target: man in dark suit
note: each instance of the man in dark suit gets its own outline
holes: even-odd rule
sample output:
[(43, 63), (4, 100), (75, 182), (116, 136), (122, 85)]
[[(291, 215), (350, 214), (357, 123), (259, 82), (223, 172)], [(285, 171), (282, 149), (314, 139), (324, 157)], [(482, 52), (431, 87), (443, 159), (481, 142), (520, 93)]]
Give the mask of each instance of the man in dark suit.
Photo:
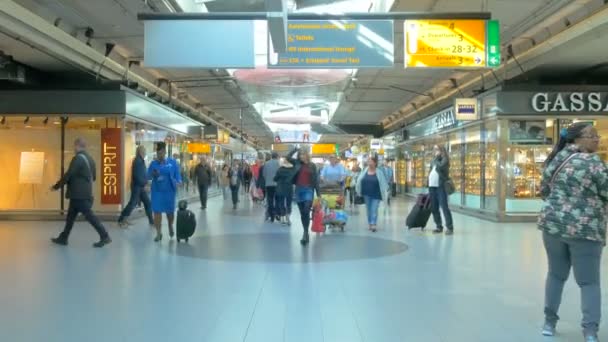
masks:
[(129, 202), (122, 212), (118, 220), (118, 224), (122, 227), (128, 226), (127, 217), (129, 217), (136, 206), (139, 202), (143, 203), (150, 225), (153, 226), (154, 224), (151, 207), (150, 199), (146, 191), (146, 187), (148, 183), (147, 174), (147, 170), (145, 162), (146, 148), (141, 144), (137, 149), (135, 158), (132, 164), (131, 189), (131, 194)]
[(81, 138), (77, 138), (74, 143), (75, 156), (71, 160), (68, 170), (63, 176), (55, 185), (51, 187), (51, 191), (56, 191), (67, 184), (66, 198), (70, 200), (65, 227), (62, 233), (56, 238), (51, 239), (53, 243), (61, 245), (67, 245), (69, 236), (78, 213), (82, 213), (87, 221), (95, 228), (100, 237), (100, 241), (93, 244), (93, 246), (99, 248), (111, 243), (109, 235), (100, 221), (95, 215), (92, 210), (93, 202), (93, 183), (96, 179), (95, 163), (93, 159), (86, 151), (86, 144), (85, 140)]
[(206, 160), (202, 155), (199, 160), (200, 160), (199, 164), (195, 167), (194, 174), (194, 181), (196, 181), (198, 185), (199, 192), (201, 204), (201, 209), (205, 210), (207, 207), (208, 190), (211, 184), (212, 178), (212, 172)]

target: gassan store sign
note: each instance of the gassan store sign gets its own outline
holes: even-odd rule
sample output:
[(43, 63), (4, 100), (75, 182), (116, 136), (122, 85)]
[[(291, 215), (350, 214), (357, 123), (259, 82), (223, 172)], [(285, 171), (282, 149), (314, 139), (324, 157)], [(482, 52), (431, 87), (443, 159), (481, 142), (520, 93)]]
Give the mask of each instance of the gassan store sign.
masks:
[(101, 130), (101, 159), (102, 163), (101, 168), (101, 204), (121, 204), (121, 182), (120, 161), (122, 160), (121, 149), (121, 128), (105, 128)]
[(534, 112), (539, 113), (577, 112), (608, 112), (608, 93), (602, 92), (572, 92), (568, 93), (560, 92), (540, 92), (534, 94), (531, 98), (530, 104)]

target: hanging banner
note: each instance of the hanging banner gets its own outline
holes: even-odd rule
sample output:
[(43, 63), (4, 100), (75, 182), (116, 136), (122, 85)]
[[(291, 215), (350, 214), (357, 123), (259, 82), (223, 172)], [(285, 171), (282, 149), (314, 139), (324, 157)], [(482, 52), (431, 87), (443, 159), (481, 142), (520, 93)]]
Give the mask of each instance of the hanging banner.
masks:
[(101, 128), (101, 135), (101, 204), (122, 204), (121, 181), (121, 164), (122, 158), (121, 141), (122, 133), (120, 128)]
[(497, 21), (477, 20), (404, 20), (404, 39), (405, 67), (460, 67), (465, 68), (496, 67), (500, 65), (500, 51), (499, 26)]
[(393, 67), (394, 61), (394, 32), (392, 20), (289, 20), (287, 27), (287, 52), (275, 54), (270, 38), (268, 46), (268, 68), (311, 69), (321, 69), (332, 68), (336, 69)]

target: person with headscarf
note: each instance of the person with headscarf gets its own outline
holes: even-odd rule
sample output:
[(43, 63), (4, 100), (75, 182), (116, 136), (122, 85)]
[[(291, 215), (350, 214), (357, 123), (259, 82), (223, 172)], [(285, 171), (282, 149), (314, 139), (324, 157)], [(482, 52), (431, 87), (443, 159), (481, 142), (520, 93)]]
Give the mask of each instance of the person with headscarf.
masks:
[(181, 183), (181, 176), (179, 166), (176, 160), (166, 157), (166, 144), (163, 142), (158, 142), (156, 148), (156, 159), (152, 161), (148, 169), (148, 178), (152, 180), (151, 194), (152, 202), (152, 210), (154, 214), (154, 223), (157, 234), (154, 241), (158, 242), (162, 240), (162, 214), (166, 214), (169, 228), (169, 235), (172, 239), (175, 233), (173, 227), (177, 193), (178, 187)]
[(574, 124), (560, 132), (560, 140), (546, 160), (541, 183), (541, 193), (544, 203), (539, 216), (538, 227), (543, 233), (543, 241), (548, 260), (548, 274), (546, 279), (544, 312), (546, 320), (541, 333), (546, 336), (554, 336), (559, 318), (558, 313), (565, 283), (572, 267), (575, 279), (581, 290), (582, 330), (586, 342), (597, 342), (602, 307), (601, 300), (600, 271), (602, 250), (606, 243), (606, 232), (608, 200), (608, 169), (597, 153), (600, 139), (597, 130), (588, 121)]

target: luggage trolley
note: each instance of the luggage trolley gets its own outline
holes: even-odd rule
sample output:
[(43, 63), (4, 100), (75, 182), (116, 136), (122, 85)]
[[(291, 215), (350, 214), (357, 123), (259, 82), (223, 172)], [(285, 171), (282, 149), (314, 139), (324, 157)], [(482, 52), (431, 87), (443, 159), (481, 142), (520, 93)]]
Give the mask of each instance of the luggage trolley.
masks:
[(324, 218), (323, 222), (326, 228), (330, 228), (335, 229), (339, 228), (341, 232), (344, 232), (345, 226), (347, 222), (347, 216), (344, 210), (345, 199), (342, 186), (338, 184), (322, 185), (320, 190), (321, 190), (323, 200), (321, 202), (324, 214)]

